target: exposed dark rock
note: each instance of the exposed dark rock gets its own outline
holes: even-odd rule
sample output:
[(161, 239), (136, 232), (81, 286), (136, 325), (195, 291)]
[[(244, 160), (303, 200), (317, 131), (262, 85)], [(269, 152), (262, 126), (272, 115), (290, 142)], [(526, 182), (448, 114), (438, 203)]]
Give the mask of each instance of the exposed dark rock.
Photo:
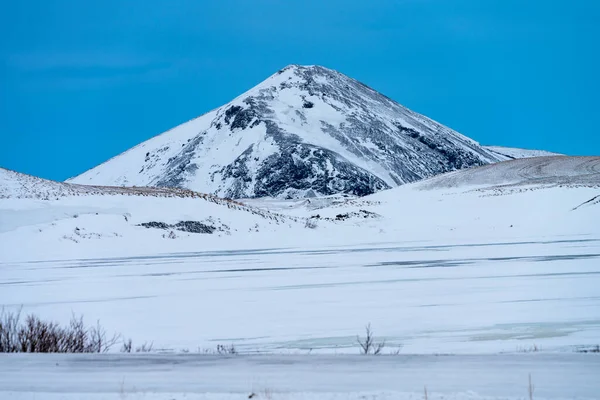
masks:
[(138, 225), (144, 227), (146, 228), (163, 229), (168, 229), (172, 226), (170, 225), (162, 222), (158, 222), (152, 221), (153, 222), (142, 223)]
[(174, 229), (180, 231), (192, 233), (199, 233), (210, 234), (214, 233), (218, 229), (214, 226), (208, 225), (198, 221), (181, 221), (175, 224), (168, 224), (161, 222), (151, 221), (153, 222), (142, 223), (138, 225), (147, 228), (161, 229), (163, 230)]
[(195, 233), (203, 233), (212, 234), (216, 229), (216, 227), (207, 225), (197, 221), (181, 221), (174, 225), (173, 227), (178, 230), (186, 232)]

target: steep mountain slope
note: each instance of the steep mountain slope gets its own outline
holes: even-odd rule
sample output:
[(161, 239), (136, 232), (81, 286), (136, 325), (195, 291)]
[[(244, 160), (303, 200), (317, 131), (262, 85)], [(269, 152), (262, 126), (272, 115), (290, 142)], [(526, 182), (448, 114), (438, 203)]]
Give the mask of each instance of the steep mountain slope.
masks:
[(296, 198), (341, 193), (364, 195), (450, 171), (504, 160), (508, 157), (487, 150), (474, 141), (421, 115), (413, 112), (355, 80), (335, 71), (319, 66), (301, 66), (291, 65), (281, 70), (254, 88), (225, 105), (149, 140), (89, 171), (69, 181), (77, 183), (105, 185), (179, 187), (235, 198), (272, 196)]

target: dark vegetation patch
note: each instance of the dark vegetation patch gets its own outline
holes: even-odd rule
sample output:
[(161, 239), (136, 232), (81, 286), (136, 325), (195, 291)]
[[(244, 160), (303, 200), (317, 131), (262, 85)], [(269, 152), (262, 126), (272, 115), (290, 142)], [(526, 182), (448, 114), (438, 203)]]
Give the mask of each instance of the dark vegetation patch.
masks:
[(600, 353), (600, 345), (595, 345), (597, 346), (585, 347), (581, 347), (576, 349), (576, 352), (583, 353)]
[(342, 213), (338, 214), (333, 218), (325, 217), (321, 217), (319, 214), (311, 216), (310, 219), (322, 220), (329, 221), (344, 221), (350, 219), (357, 219), (377, 218), (381, 216), (376, 213), (361, 209), (357, 212)]
[(192, 233), (199, 233), (210, 234), (214, 233), (218, 229), (214, 226), (208, 225), (198, 221), (181, 221), (175, 224), (168, 224), (161, 222), (152, 221), (150, 222), (142, 223), (138, 225), (146, 228), (163, 229), (161, 230), (174, 229), (180, 231)]
[(0, 313), (0, 353), (101, 353), (106, 352), (119, 341), (120, 335), (107, 336), (106, 332), (98, 322), (95, 326), (86, 327), (82, 317), (77, 317), (73, 315), (68, 325), (62, 326), (55, 322), (42, 320), (33, 313), (21, 319), (21, 311), (10, 312), (3, 309)]

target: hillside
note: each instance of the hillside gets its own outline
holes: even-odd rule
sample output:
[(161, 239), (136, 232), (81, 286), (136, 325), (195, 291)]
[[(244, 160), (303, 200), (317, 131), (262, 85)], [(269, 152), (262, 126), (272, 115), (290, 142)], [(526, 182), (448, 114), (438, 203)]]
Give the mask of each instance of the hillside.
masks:
[(569, 156), (540, 156), (538, 157), (517, 159), (467, 170), (448, 173), (417, 183), (415, 187), (428, 189), (437, 188), (454, 188), (468, 186), (478, 186), (495, 187), (511, 185), (538, 185), (577, 186), (600, 187), (600, 157), (586, 156), (577, 157)]
[(496, 146), (484, 146), (484, 148), (491, 152), (496, 154), (507, 159), (515, 159), (535, 157), (548, 156), (556, 156), (562, 154), (559, 154), (541, 150), (533, 150), (516, 148)]
[[(154, 240), (188, 238), (193, 241), (209, 234), (216, 237), (242, 234), (249, 237), (260, 232), (276, 230), (279, 225), (284, 230), (294, 226), (303, 226), (304, 221), (298, 218), (251, 207), (238, 202), (209, 195), (176, 188), (164, 188), (89, 186), (50, 181), (0, 168), (0, 234), (5, 233), (10, 240), (31, 244), (31, 251), (38, 252), (54, 251), (58, 254), (68, 253), (69, 246), (89, 244), (88, 251), (95, 251), (98, 241), (110, 246), (141, 249)], [(23, 254), (19, 245), (15, 254)], [(17, 237), (28, 238), (22, 242)], [(67, 249), (61, 246), (67, 244)]]

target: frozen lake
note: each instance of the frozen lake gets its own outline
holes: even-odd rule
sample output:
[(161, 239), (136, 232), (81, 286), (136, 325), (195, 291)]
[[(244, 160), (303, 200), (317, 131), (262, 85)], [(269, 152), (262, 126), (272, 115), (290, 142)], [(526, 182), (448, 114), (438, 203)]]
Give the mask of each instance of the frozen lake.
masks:
[(67, 322), (72, 313), (83, 314), (89, 323), (98, 319), (108, 331), (121, 333), (136, 343), (153, 342), (155, 349), (196, 352), (215, 348), (217, 344), (234, 344), (240, 352), (309, 353), (358, 353), (356, 336), (363, 334), (365, 325), (370, 323), (378, 340), (386, 340), (385, 351), (409, 354), (477, 354), (536, 350), (572, 352), (577, 346), (600, 345), (600, 238), (586, 236), (569, 236), (486, 243), (401, 242), (315, 248), (261, 248), (241, 250), (153, 254), (150, 247), (147, 255), (94, 259), (80, 259), (0, 263), (0, 304), (10, 308), (23, 307), (24, 312), (34, 312), (42, 317)]

